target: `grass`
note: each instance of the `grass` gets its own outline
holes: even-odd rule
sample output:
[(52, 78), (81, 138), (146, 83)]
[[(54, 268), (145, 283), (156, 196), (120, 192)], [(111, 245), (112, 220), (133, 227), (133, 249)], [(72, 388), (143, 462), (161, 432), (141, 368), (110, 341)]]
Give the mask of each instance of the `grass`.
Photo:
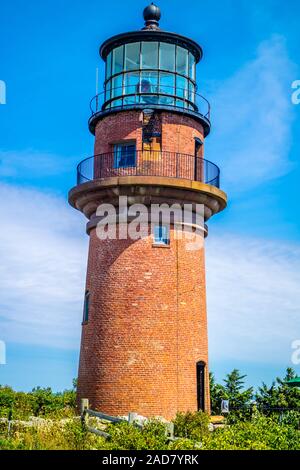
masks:
[[(167, 441), (165, 424), (157, 420), (149, 421), (142, 430), (126, 423), (106, 426), (106, 431), (112, 436), (107, 440), (88, 432), (82, 427), (80, 418), (76, 417), (65, 419), (53, 419), (37, 420), (30, 426), (25, 422), (14, 422), (8, 437), (7, 423), (0, 422), (0, 449), (15, 450), (236, 450), (300, 450), (300, 432), (295, 425), (279, 422), (278, 417), (265, 417), (258, 414), (250, 421), (238, 423), (210, 432), (207, 425), (209, 420), (208, 416), (202, 413), (189, 413), (178, 415), (174, 421), (175, 427), (175, 435), (179, 437), (173, 442)], [(91, 423), (96, 426), (97, 419)]]

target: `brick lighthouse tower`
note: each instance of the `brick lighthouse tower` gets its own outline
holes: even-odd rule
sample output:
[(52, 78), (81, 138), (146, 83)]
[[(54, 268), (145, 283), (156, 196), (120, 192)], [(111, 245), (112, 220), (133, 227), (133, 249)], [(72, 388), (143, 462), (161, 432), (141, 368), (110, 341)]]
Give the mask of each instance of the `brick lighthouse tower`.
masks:
[[(92, 116), (89, 121), (90, 132), (96, 137), (94, 155), (79, 164), (77, 186), (69, 192), (69, 203), (88, 218), (87, 231), (90, 239), (83, 321), (78, 384), (78, 398), (88, 398), (92, 408), (113, 415), (124, 415), (131, 411), (147, 416), (162, 416), (170, 420), (179, 411), (210, 410), (204, 243), (196, 251), (188, 248), (188, 237), (179, 237), (177, 232), (185, 223), (180, 224), (173, 217), (168, 225), (152, 215), (147, 223), (148, 233), (135, 240), (127, 235), (132, 216), (120, 209), (120, 196), (126, 199), (129, 207), (139, 204), (147, 210), (154, 205), (188, 205), (193, 216), (189, 228), (196, 238), (207, 236), (207, 219), (226, 208), (226, 194), (220, 190), (220, 172), (218, 167), (204, 158), (204, 141), (210, 132), (210, 105), (199, 93), (196, 84), (196, 66), (203, 54), (200, 46), (191, 39), (159, 29), (160, 9), (152, 4), (144, 10), (145, 26), (140, 30), (118, 35), (107, 40), (100, 48), (100, 55), (107, 66), (103, 92), (91, 101)], [(116, 237), (100, 238), (98, 230), (104, 219), (97, 208), (112, 205), (116, 212)], [(203, 208), (203, 222), (201, 235), (197, 234), (196, 205)]]

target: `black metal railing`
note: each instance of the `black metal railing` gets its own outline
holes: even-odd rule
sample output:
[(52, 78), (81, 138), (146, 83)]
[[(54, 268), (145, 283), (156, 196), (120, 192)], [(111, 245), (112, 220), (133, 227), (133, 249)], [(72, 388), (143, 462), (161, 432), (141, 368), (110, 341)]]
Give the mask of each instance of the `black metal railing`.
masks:
[(137, 86), (131, 85), (118, 87), (104, 91), (93, 98), (90, 103), (90, 108), (93, 116), (97, 113), (115, 109), (127, 109), (138, 105), (149, 106), (161, 106), (192, 111), (202, 116), (208, 121), (210, 121), (211, 108), (208, 100), (194, 90), (180, 88), (173, 86), (161, 85), (163, 86), (152, 86), (151, 90), (143, 91), (139, 83)]
[(220, 170), (217, 165), (205, 159), (191, 155), (165, 151), (134, 151), (123, 153), (117, 151), (93, 156), (82, 161), (77, 168), (77, 184), (80, 184), (97, 179), (103, 179), (111, 177), (132, 176), (152, 176), (185, 179), (201, 182), (220, 188)]

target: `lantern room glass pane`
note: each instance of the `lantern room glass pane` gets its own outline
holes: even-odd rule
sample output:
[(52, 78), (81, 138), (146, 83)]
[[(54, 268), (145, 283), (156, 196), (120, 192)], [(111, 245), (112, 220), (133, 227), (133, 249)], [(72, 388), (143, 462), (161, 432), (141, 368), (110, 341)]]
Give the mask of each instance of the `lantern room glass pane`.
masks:
[(184, 99), (188, 99), (189, 88), (188, 87), (188, 79), (185, 78), (181, 76), (177, 76), (176, 81), (176, 96), (182, 98), (182, 99), (182, 101), (177, 99), (176, 106), (183, 107), (187, 107), (187, 102), (183, 100)]
[[(157, 104), (158, 102), (158, 83), (159, 77), (158, 72), (142, 72), (141, 74), (140, 85), (140, 91), (141, 95), (140, 99), (141, 103), (152, 104)], [(145, 95), (142, 94), (145, 93)]]
[(123, 92), (122, 84), (123, 80), (123, 74), (117, 76), (112, 79), (112, 90), (111, 94), (112, 98), (122, 96)]
[(114, 75), (123, 71), (123, 66), (124, 50), (124, 46), (121, 46), (113, 50), (112, 69), (112, 75)]
[(113, 101), (112, 101), (110, 106), (111, 108), (122, 107), (123, 105), (123, 100), (121, 99), (117, 99)]
[(126, 105), (135, 104), (139, 102), (139, 97), (137, 94), (139, 91), (140, 85), (140, 73), (138, 72), (133, 72), (129, 73), (124, 74), (124, 95), (133, 95), (131, 96), (125, 96), (124, 99), (124, 104)]
[(188, 89), (189, 91), (188, 84), (188, 80), (185, 78), (181, 76), (177, 76), (176, 81), (176, 94), (178, 97), (187, 98), (188, 96)]
[(140, 43), (133, 43), (131, 44), (127, 44), (125, 47), (125, 69), (126, 71), (131, 70), (136, 70), (140, 68)]
[(108, 55), (106, 63), (106, 79), (109, 79), (111, 76), (112, 57), (112, 52)]
[(147, 72), (143, 71), (141, 74), (141, 87), (143, 84), (149, 86), (150, 92), (153, 93), (157, 93), (158, 91), (158, 80), (159, 76), (158, 72)]
[(156, 42), (142, 42), (142, 69), (157, 69), (158, 67), (158, 43)]
[(195, 81), (196, 77), (196, 64), (194, 55), (191, 53), (189, 53), (189, 77), (193, 80)]
[(171, 94), (174, 95), (175, 93), (175, 75), (173, 74), (160, 72), (160, 91), (163, 93)]
[(194, 82), (196, 78), (196, 61), (194, 55), (183, 47), (163, 42), (141, 41), (143, 42), (130, 43), (116, 48), (107, 56), (106, 63), (105, 101), (114, 100), (105, 108), (127, 105), (142, 104), (151, 105), (158, 104), (183, 107), (191, 109), (198, 109), (194, 106), (196, 89)]
[(178, 99), (176, 100), (175, 101), (175, 106), (178, 107), (182, 108), (186, 107), (185, 104), (185, 103), (182, 99)]
[(196, 99), (195, 90), (195, 86), (191, 81), (189, 84), (189, 98), (187, 99), (193, 103), (195, 103), (195, 97)]
[(111, 80), (110, 80), (106, 83), (105, 88), (105, 101), (106, 101), (110, 100), (111, 96)]
[(179, 73), (183, 75), (188, 76), (188, 51), (185, 49), (179, 46), (177, 46), (176, 61), (176, 69), (177, 73)]
[(164, 43), (160, 43), (159, 58), (159, 68), (162, 70), (173, 72), (175, 71), (175, 45), (171, 44)]
[[(175, 95), (175, 75), (170, 73), (165, 73), (161, 72), (160, 75), (160, 84), (159, 91), (164, 95)], [(173, 105), (174, 105), (174, 98), (173, 98), (166, 96), (161, 96), (160, 99), (160, 104)]]

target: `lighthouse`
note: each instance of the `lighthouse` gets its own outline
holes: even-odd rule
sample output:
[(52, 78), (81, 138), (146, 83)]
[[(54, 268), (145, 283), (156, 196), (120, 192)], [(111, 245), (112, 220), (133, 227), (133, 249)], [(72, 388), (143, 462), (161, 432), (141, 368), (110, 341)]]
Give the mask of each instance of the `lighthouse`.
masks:
[[(198, 411), (210, 412), (209, 372), (205, 272), (205, 239), (208, 234), (207, 221), (226, 208), (227, 196), (220, 188), (220, 169), (204, 156), (205, 140), (211, 130), (211, 115), (210, 106), (197, 85), (196, 71), (203, 54), (202, 48), (193, 40), (176, 33), (166, 31), (160, 28), (161, 12), (157, 5), (151, 4), (144, 11), (144, 25), (142, 29), (116, 35), (105, 41), (100, 48), (100, 57), (105, 63), (104, 91), (92, 99), (89, 130), (95, 136), (94, 155), (80, 162), (77, 169), (77, 185), (69, 192), (69, 204), (86, 215), (89, 250), (83, 313), (81, 345), (78, 382), (78, 399), (88, 398), (92, 409), (116, 416), (136, 412), (147, 417), (161, 416), (171, 420), (177, 412)], [(146, 227), (138, 238), (129, 236), (133, 207), (138, 207), (141, 213), (147, 214)], [(167, 224), (152, 208), (175, 206), (179, 210), (188, 207), (189, 222), (184, 218), (178, 221), (173, 214)], [(104, 221), (115, 225), (114, 236), (103, 236)], [(193, 236), (200, 242), (191, 250), (191, 240)], [(126, 203), (126, 211), (119, 202)], [(185, 228), (190, 236), (183, 236)]]

